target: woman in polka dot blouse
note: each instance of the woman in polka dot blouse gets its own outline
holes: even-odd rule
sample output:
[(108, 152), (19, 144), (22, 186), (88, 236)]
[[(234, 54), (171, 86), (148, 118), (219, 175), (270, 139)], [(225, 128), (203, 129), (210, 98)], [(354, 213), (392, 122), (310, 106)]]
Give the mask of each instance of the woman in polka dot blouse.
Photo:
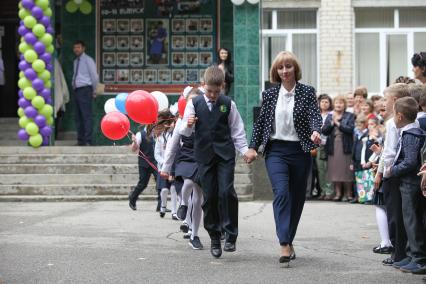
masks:
[(300, 65), (295, 55), (290, 52), (284, 51), (279, 53), (273, 62), (270, 72), (270, 82), (279, 84), (267, 90), (262, 93), (262, 102), (260, 114), (253, 127), (253, 134), (250, 146), (252, 152), (256, 151), (265, 154), (266, 166), (274, 195), (273, 208), (277, 234), (280, 244), (280, 263), (288, 263), (296, 257), (293, 246), (293, 242), (304, 205), (307, 177), (311, 169), (312, 159), (309, 152), (317, 147), (321, 141), (320, 133), (322, 125), (322, 120), (316, 98), (315, 89), (310, 86), (300, 83), (301, 75)]

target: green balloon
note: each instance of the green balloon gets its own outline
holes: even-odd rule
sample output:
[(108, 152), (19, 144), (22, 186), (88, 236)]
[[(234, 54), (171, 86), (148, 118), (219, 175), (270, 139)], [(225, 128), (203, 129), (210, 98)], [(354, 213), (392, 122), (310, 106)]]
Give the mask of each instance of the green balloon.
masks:
[(27, 62), (32, 63), (36, 60), (38, 59), (37, 53), (33, 50), (28, 50), (24, 53), (24, 57)]
[(29, 144), (34, 147), (36, 148), (40, 146), (41, 146), (43, 139), (42, 141), (42, 136), (39, 134), (34, 135), (30, 136), (29, 140)]
[(48, 45), (46, 49), (48, 53), (53, 54), (54, 50), (54, 47), (51, 43), (50, 45)]
[(32, 120), (27, 117), (25, 115), (20, 118), (18, 123), (21, 128), (25, 128), (27, 125), (27, 124), (31, 122)]
[(47, 46), (48, 46), (53, 42), (53, 38), (51, 34), (47, 33), (43, 34), (39, 40), (40, 41), (46, 45)]
[(19, 106), (17, 113), (19, 117), (23, 117), (25, 114), (24, 113), (24, 109), (20, 107)]
[(22, 3), (20, 1), (18, 4), (18, 8), (21, 9), (23, 9)]
[(32, 85), (31, 81), (30, 81), (26, 78), (24, 77), (18, 80), (18, 84), (19, 88), (23, 90), (24, 89), (27, 87), (31, 87)]
[(68, 1), (68, 3), (67, 3), (65, 8), (67, 12), (72, 13), (76, 12), (78, 8), (77, 4), (74, 1), (70, 0), (72, 1)]
[(49, 89), (53, 86), (52, 85), (51, 81), (47, 81), (46, 83), (45, 81), (45, 86), (48, 90)]
[(30, 16), (26, 16), (23, 21), (25, 26), (30, 29), (32, 29), (37, 23), (36, 19), (33, 16), (29, 15)]
[(35, 3), (35, 4), (43, 10), (47, 9), (49, 6), (49, 0), (36, 0)]
[(39, 113), (43, 115), (47, 119), (52, 116), (53, 112), (53, 107), (51, 105), (47, 104), (45, 104), (39, 111)]
[(54, 121), (52, 116), (49, 116), (47, 119), (47, 123), (49, 126), (53, 125)]
[(35, 108), (39, 110), (42, 109), (45, 104), (45, 101), (43, 97), (39, 96), (35, 96), (31, 101), (31, 103)]
[(43, 11), (46, 16), (51, 17), (52, 16), (52, 12), (51, 8), (46, 8), (48, 9), (44, 9)]
[(51, 77), (51, 73), (47, 70), (45, 70), (39, 74), (38, 73), (38, 77), (44, 81), (44, 82), (49, 81)]
[(32, 63), (32, 68), (38, 73), (40, 73), (44, 71), (46, 66), (43, 60), (38, 59), (36, 60)]
[(23, 78), (24, 76), (24, 74), (21, 70), (19, 73), (19, 78)]
[(39, 129), (37, 125), (33, 122), (29, 122), (25, 127), (26, 132), (30, 135), (36, 135), (39, 131)]
[(80, 10), (82, 13), (87, 15), (91, 13), (92, 9), (92, 5), (87, 1), (85, 1), (83, 0), (82, 4), (80, 6)]
[(18, 14), (20, 19), (22, 20), (26, 19), (24, 18), (31, 15), (31, 13), (29, 11), (23, 8), (20, 9)]
[(23, 91), (23, 94), (24, 96), (27, 100), (31, 100), (36, 97), (37, 94), (34, 88), (30, 87), (26, 87)]
[(19, 50), (23, 55), (28, 49), (29, 51), (32, 47), (24, 41), (20, 43), (19, 46)]
[(44, 26), (45, 25), (40, 24), (36, 24), (32, 29), (32, 31), (37, 37), (41, 37), (45, 34), (46, 30)]

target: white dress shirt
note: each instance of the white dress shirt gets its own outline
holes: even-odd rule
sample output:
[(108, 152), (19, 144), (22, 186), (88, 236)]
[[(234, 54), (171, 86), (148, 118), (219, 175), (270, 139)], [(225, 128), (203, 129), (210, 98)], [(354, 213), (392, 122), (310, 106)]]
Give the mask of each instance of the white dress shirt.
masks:
[(176, 121), (175, 126), (175, 130), (173, 133), (172, 137), (168, 139), (165, 150), (164, 155), (163, 164), (160, 170), (160, 171), (170, 173), (172, 167), (174, 162), (177, 151), (178, 151), (181, 140), (181, 136), (178, 130), (179, 130), (182, 123), (182, 119), (180, 118)]
[(384, 148), (380, 160), (379, 165), (378, 172), (383, 174), (384, 177), (388, 177), (386, 169), (392, 166), (394, 160), (396, 155), (399, 136), (393, 117), (385, 123), (386, 129), (385, 139), (384, 144)]
[(172, 134), (169, 130), (168, 132), (164, 133), (161, 134), (156, 140), (154, 151), (154, 155), (155, 159), (157, 162), (157, 167), (158, 169), (162, 168), (164, 162), (165, 152), (167, 141), (171, 138)]
[[(244, 128), (244, 124), (235, 104), (234, 101), (231, 101), (231, 107), (230, 112), (228, 118), (228, 125), (230, 129), (232, 139), (236, 150), (243, 155), (248, 151), (248, 146), (246, 138), (246, 134)], [(187, 125), (188, 117), (195, 114), (195, 109), (191, 99), (187, 104), (185, 110), (181, 125), (178, 132), (182, 135), (189, 137), (195, 129), (194, 126), (190, 128)], [(203, 95), (209, 109), (211, 111), (213, 105), (205, 95)]]
[(300, 141), (294, 126), (293, 115), (294, 103), (295, 89), (295, 85), (291, 91), (286, 90), (282, 84), (279, 92), (279, 96), (277, 102), (275, 110), (275, 120), (273, 126), (273, 132), (271, 135), (271, 139), (275, 140), (292, 141)]

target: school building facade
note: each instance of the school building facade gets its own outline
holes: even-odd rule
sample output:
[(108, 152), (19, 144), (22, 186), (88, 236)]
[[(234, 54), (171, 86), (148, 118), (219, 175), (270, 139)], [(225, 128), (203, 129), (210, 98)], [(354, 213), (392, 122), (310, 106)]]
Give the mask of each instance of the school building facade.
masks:
[[(261, 91), (269, 86), (268, 73), (272, 60), (279, 51), (286, 50), (294, 52), (300, 59), (303, 75), (302, 82), (312, 85), (321, 93), (337, 94), (350, 92), (356, 85), (365, 85), (371, 93), (379, 93), (399, 75), (412, 76), (410, 60), (412, 53), (426, 50), (426, 2), (422, 0), (284, 0), (196, 0), (178, 1), (132, 0), (80, 0), (50, 1), (55, 7), (54, 21), (58, 38), (56, 55), (61, 65), (70, 91), (73, 68), (73, 42), (78, 39), (85, 40), (87, 53), (96, 60), (100, 80), (105, 86), (104, 94), (98, 96), (94, 102), (94, 142), (98, 145), (112, 145), (101, 133), (99, 124), (104, 112), (105, 101), (119, 93), (139, 89), (163, 91), (169, 96), (169, 102), (175, 102), (185, 86), (198, 84), (205, 67), (217, 60), (216, 50), (221, 46), (230, 49), (233, 58), (235, 79), (231, 93), (246, 124), (247, 130), (250, 136), (253, 119), (253, 108), (259, 105)], [(19, 24), (16, 1), (4, 0), (0, 13), (0, 26), (4, 26), (2, 38), (2, 53), (6, 69), (6, 86), (0, 86), (3, 96), (0, 111), (0, 117), (16, 116), (17, 102), (17, 60), (13, 50), (13, 42), (17, 42), (16, 28)], [(75, 131), (74, 118), (73, 95), (71, 91), (71, 99), (57, 125), (60, 131)], [(155, 30), (163, 29), (167, 39), (160, 48), (160, 56), (156, 59), (151, 48), (151, 40), (155, 39)], [(78, 3), (89, 2), (92, 9), (83, 11), (79, 5), (69, 8), (70, 2)]]

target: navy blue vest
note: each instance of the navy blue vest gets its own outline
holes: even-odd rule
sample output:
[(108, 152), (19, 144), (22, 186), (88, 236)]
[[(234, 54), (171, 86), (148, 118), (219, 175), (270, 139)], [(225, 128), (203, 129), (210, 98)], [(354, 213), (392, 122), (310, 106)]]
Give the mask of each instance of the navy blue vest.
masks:
[(235, 158), (235, 149), (228, 123), (228, 119), (231, 108), (231, 99), (223, 95), (220, 95), (217, 100), (211, 111), (209, 109), (205, 100), (204, 96), (198, 96), (192, 99), (195, 111), (195, 114), (198, 119), (195, 125), (194, 150), (195, 160), (200, 163), (207, 164), (217, 155), (225, 160), (229, 160)]
[[(145, 130), (143, 129), (140, 131), (141, 135), (141, 143), (139, 147), (140, 151), (141, 151), (147, 156), (149, 161), (155, 165), (156, 165), (156, 162), (154, 156), (154, 144), (155, 142), (153, 137), (150, 137), (148, 142), (148, 140), (147, 135)], [(142, 158), (140, 153), (138, 153), (138, 158), (139, 166), (142, 167), (146, 167), (144, 168), (150, 167), (148, 163)]]

